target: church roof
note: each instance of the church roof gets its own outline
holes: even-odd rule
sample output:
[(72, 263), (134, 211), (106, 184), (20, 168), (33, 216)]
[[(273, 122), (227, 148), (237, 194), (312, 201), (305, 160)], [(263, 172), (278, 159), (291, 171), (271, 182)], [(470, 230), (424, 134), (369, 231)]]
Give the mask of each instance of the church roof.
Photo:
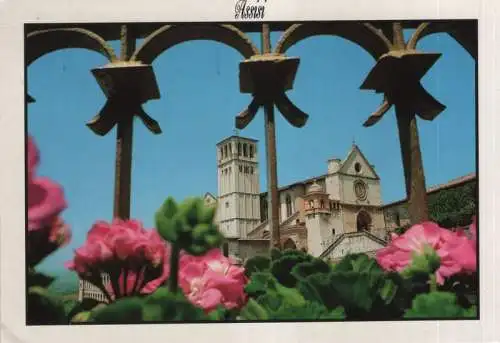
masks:
[(244, 141), (255, 142), (255, 143), (259, 141), (257, 140), (252, 138), (240, 136), (234, 135), (227, 137), (222, 140), (215, 145), (218, 146), (227, 141), (229, 141), (235, 139), (241, 140)]
[[(427, 189), (427, 194), (432, 194), (444, 190), (460, 186), (466, 183), (474, 181), (477, 177), (475, 172), (462, 176), (454, 179), (446, 183), (432, 186)], [(395, 206), (405, 203), (407, 198), (388, 203), (383, 205), (384, 208)]]
[[(378, 175), (375, 171), (373, 167), (368, 161), (360, 149), (356, 144), (353, 144), (345, 159), (340, 162), (340, 167), (338, 172), (331, 174), (328, 173), (306, 179), (289, 184), (284, 186), (278, 187), (279, 192), (298, 186), (306, 186), (314, 182), (324, 181), (327, 176), (335, 174), (345, 174), (342, 172), (342, 168), (352, 155), (356, 152), (366, 161), (369, 167), (378, 180), (380, 179)], [(267, 191), (265, 192), (261, 192), (261, 196), (267, 196)], [(329, 160), (340, 160), (335, 158)]]
[(375, 179), (380, 180), (380, 178), (376, 172), (373, 166), (369, 162), (369, 161), (362, 152), (358, 145), (354, 143), (353, 144), (347, 156), (341, 163), (339, 170), (342, 175), (342, 170), (349, 160), (356, 153), (360, 155), (361, 157), (366, 163), (368, 167), (375, 177)]

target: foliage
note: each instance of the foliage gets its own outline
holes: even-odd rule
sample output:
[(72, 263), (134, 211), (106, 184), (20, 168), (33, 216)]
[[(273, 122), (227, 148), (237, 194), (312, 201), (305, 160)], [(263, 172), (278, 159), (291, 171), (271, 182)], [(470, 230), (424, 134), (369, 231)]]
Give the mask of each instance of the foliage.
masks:
[(167, 241), (192, 255), (197, 256), (202, 255), (214, 247), (219, 246), (222, 242), (222, 236), (213, 222), (215, 211), (215, 207), (205, 206), (201, 198), (195, 198), (189, 199), (178, 205), (173, 198), (169, 197), (157, 212), (155, 217), (157, 230), (163, 238)]
[(473, 318), (477, 316), (477, 309), (475, 305), (467, 309), (460, 306), (457, 301), (455, 294), (447, 292), (433, 292), (426, 294), (421, 294), (415, 297), (412, 303), (412, 307), (405, 313), (404, 317), (410, 319), (439, 318)]
[(458, 187), (442, 190), (431, 195), (428, 200), (429, 212), (431, 220), (438, 223), (440, 226), (448, 228), (467, 226), (470, 222), (470, 218), (475, 214), (477, 204), (476, 181)]
[[(477, 316), (477, 273), (466, 268), (447, 277), (443, 283), (436, 282), (437, 271), (445, 261), (438, 254), (438, 245), (429, 244), (434, 237), (427, 224), (413, 227), (398, 237), (398, 248), (390, 243), (376, 259), (363, 254), (351, 254), (333, 264), (298, 250), (272, 250), (269, 256), (257, 256), (247, 260), (243, 269), (236, 266), (217, 249), (224, 239), (213, 222), (214, 208), (206, 207), (201, 199), (189, 199), (179, 204), (169, 197), (156, 213), (157, 232), (170, 246), (169, 261), (164, 262), (163, 274), (169, 267), (168, 287), (156, 282), (150, 294), (134, 292), (120, 297), (109, 298), (109, 305), (86, 299), (79, 303), (70, 296), (60, 297), (64, 287), (54, 286), (54, 278), (38, 272), (31, 266), (27, 277), (28, 324), (77, 324), (81, 323), (116, 324), (185, 322), (240, 321), (379, 320), (442, 318), (472, 318)], [(142, 241), (124, 240), (128, 245), (120, 247), (118, 240), (113, 241), (118, 251), (142, 255), (141, 247), (148, 247), (147, 253), (154, 262), (163, 252), (152, 245), (155, 232)], [(465, 236), (450, 233), (447, 237), (453, 244), (441, 247), (451, 253), (471, 246)], [(402, 256), (398, 249), (411, 249), (404, 252), (409, 259), (403, 269), (392, 270), (388, 266)], [(106, 240), (117, 233), (106, 235), (102, 228), (96, 231), (94, 242), (108, 244)], [(123, 279), (111, 280), (113, 287), (127, 284)], [(242, 296), (234, 297), (239, 286)], [(86, 268), (95, 268), (90, 262)], [(136, 246), (130, 242), (141, 242)]]

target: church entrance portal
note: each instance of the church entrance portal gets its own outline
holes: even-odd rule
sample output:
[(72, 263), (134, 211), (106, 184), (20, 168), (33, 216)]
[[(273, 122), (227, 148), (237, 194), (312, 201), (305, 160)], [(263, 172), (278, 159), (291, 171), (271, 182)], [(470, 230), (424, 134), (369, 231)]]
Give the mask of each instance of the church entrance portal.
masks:
[(358, 232), (363, 231), (368, 231), (370, 227), (371, 223), (372, 220), (370, 215), (365, 211), (360, 211), (357, 216), (357, 230)]
[(290, 238), (286, 240), (283, 247), (285, 248), (283, 249), (297, 249), (295, 242)]

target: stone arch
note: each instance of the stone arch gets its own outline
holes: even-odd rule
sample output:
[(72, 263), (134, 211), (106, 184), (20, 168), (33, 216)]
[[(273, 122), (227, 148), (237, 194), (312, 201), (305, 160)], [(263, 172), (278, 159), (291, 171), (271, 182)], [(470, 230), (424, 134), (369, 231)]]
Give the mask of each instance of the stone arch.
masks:
[(358, 232), (365, 231), (369, 231), (370, 226), (372, 222), (372, 219), (370, 215), (367, 211), (363, 210), (362, 210), (360, 211), (359, 211), (356, 217), (356, 228)]
[(283, 249), (291, 249), (295, 250), (297, 249), (297, 245), (296, 244), (292, 238), (288, 238), (284, 243), (283, 245)]
[(119, 60), (112, 47), (100, 36), (86, 29), (78, 28), (55, 28), (35, 31), (28, 33), (26, 40), (26, 65), (28, 66), (33, 62), (42, 56), (51, 52), (68, 48), (82, 48), (97, 52), (105, 57), (111, 62)]
[(246, 58), (259, 54), (259, 51), (247, 36), (243, 32), (233, 25), (219, 24), (190, 24), (188, 25), (184, 24), (182, 25), (165, 25), (150, 34), (132, 56), (131, 60), (140, 61), (147, 64), (151, 64), (155, 58), (168, 49), (175, 45), (192, 40), (213, 40), (227, 45), (235, 49), (239, 52)]
[(390, 41), (371, 24), (355, 22), (340, 22), (338, 23), (315, 23), (295, 24), (291, 26), (283, 34), (275, 49), (275, 53), (285, 53), (291, 47), (300, 41), (312, 36), (321, 35), (332, 35), (344, 38), (360, 46), (365, 50), (376, 60), (383, 54), (389, 51), (392, 45)]

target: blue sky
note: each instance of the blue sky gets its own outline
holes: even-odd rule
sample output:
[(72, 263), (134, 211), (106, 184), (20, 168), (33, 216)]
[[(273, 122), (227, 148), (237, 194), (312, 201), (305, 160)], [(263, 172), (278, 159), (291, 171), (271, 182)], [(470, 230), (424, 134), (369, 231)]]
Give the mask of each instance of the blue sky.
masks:
[[(160, 122), (163, 135), (153, 135), (136, 119), (134, 134), (131, 216), (142, 220), (147, 227), (152, 227), (154, 213), (166, 197), (173, 196), (177, 199), (217, 192), (216, 143), (234, 132), (234, 118), (250, 101), (250, 95), (239, 93), (238, 64), (243, 58), (234, 50), (217, 42), (195, 41), (176, 45), (158, 57), (153, 64), (162, 98), (145, 104), (146, 112)], [(344, 158), (354, 140), (381, 176), (382, 198), (385, 203), (401, 199), (405, 196), (404, 180), (396, 122), (393, 109), (375, 127), (365, 128), (361, 124), (381, 103), (381, 95), (358, 89), (375, 62), (371, 56), (355, 44), (337, 37), (320, 36), (301, 41), (286, 53), (301, 58), (294, 89), (288, 93), (293, 102), (311, 116), (303, 129), (292, 128), (277, 112), (278, 184), (283, 185), (326, 173), (326, 160), (333, 157)], [(63, 216), (72, 227), (73, 239), (70, 245), (51, 256), (44, 262), (43, 270), (63, 270), (63, 262), (71, 258), (73, 250), (83, 244), (87, 231), (95, 220), (110, 220), (112, 215), (116, 128), (104, 137), (97, 136), (84, 125), (104, 106), (105, 98), (89, 70), (107, 63), (98, 53), (77, 49), (68, 49), (43, 56), (28, 68), (28, 91), (37, 101), (28, 107), (28, 131), (35, 139), (41, 151), (40, 174), (52, 178), (63, 185), (69, 205)], [(433, 122), (418, 121), (427, 186), (443, 183), (453, 178), (475, 171), (475, 66), (473, 58), (457, 43), (446, 34), (436, 34), (423, 39), (417, 47), (423, 51), (444, 53), (422, 81), (426, 89), (448, 108)], [(264, 122), (261, 110), (256, 118), (240, 135), (258, 139), (260, 151), (264, 152)], [(265, 154), (259, 155), (261, 172), (260, 188), (265, 191)], [(260, 47), (259, 35), (252, 35), (253, 41)], [(275, 43), (279, 34), (273, 34), (272, 39)]]

